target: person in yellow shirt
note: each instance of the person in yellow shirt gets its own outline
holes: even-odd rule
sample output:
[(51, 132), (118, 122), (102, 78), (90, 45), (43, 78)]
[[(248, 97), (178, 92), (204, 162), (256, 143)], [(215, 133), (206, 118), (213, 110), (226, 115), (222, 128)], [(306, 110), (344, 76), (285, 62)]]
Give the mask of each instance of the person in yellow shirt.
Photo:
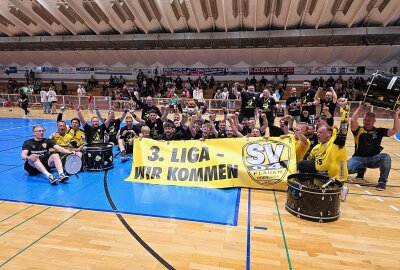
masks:
[[(333, 128), (328, 125), (323, 125), (318, 128), (317, 135), (319, 143), (312, 149), (310, 154), (306, 160), (303, 160), (298, 163), (298, 169), (300, 173), (316, 173), (331, 177), (341, 181), (346, 181), (348, 176), (347, 163), (347, 157), (345, 144), (348, 130), (348, 115), (349, 107), (346, 99), (342, 98), (337, 101), (340, 106), (340, 111), (342, 116), (340, 126), (338, 130)], [(349, 189), (345, 186), (344, 191), (344, 195), (342, 192), (342, 199), (344, 200)]]
[(74, 151), (75, 154), (81, 158), (82, 158), (82, 154), (79, 150), (79, 149), (75, 147), (76, 144), (74, 136), (71, 132), (67, 132), (67, 126), (65, 122), (63, 121), (58, 121), (57, 124), (57, 131), (53, 133), (49, 136), (49, 139), (55, 141), (55, 143), (62, 147), (63, 148), (69, 150)]

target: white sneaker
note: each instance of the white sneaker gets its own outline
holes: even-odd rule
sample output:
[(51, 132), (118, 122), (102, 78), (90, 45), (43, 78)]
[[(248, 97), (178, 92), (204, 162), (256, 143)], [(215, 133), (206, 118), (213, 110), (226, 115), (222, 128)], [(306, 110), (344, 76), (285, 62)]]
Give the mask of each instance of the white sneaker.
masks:
[(345, 201), (349, 191), (349, 187), (347, 186), (343, 186), (341, 192), (341, 201)]
[(69, 177), (70, 176), (63, 174), (65, 173), (63, 173), (59, 175), (59, 177), (58, 181), (60, 182), (64, 182), (68, 181)]
[(54, 176), (50, 174), (48, 177), (50, 184), (54, 185), (55, 183), (56, 185), (57, 180)]

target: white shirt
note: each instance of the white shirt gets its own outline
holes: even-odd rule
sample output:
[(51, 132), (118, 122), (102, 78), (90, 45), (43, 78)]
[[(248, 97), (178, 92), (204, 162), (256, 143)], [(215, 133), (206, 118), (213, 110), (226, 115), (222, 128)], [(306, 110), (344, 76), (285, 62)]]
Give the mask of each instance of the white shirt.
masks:
[(56, 102), (57, 100), (57, 96), (55, 91), (53, 90), (49, 90), (47, 94), (48, 96), (48, 102), (54, 102), (52, 101)]
[(48, 102), (47, 92), (45, 90), (41, 90), (40, 92), (41, 102)]

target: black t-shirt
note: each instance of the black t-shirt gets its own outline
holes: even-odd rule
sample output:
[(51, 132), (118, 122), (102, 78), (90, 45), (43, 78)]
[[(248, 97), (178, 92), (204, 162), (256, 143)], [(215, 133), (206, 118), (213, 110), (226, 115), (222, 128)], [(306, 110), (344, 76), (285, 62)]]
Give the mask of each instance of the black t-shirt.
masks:
[(263, 113), (265, 113), (267, 117), (272, 117), (275, 115), (273, 114), (276, 103), (276, 101), (272, 98), (264, 99), (266, 98), (262, 97), (260, 98), (259, 98), (256, 104), (256, 107), (261, 109)]
[[(124, 140), (125, 143), (128, 143), (135, 135), (136, 134), (138, 135), (140, 131), (140, 129), (138, 133), (136, 128), (136, 131), (135, 129), (135, 125), (133, 125), (130, 127), (127, 125), (120, 129), (120, 138)], [(127, 131), (125, 135), (123, 135), (125, 130), (126, 131)]]
[(284, 133), (281, 128), (269, 123), (268, 125), (269, 131), (270, 136), (273, 137), (278, 137), (282, 135), (284, 135)]
[(86, 135), (87, 142), (88, 144), (95, 143), (103, 143), (104, 141), (104, 136), (106, 129), (105, 123), (97, 127), (95, 127), (91, 126), (87, 124), (83, 127)]
[(159, 140), (170, 141), (182, 140), (184, 139), (181, 133), (174, 132), (173, 131), (171, 139), (170, 137), (169, 139), (165, 133), (164, 134), (160, 134), (158, 138)]
[(145, 103), (144, 103), (138, 99), (137, 98), (132, 91), (131, 95), (132, 99), (137, 103), (142, 110), (141, 118), (146, 121), (148, 118), (148, 112), (151, 110), (155, 110), (158, 116), (160, 117), (162, 116), (161, 112), (158, 107), (154, 105), (150, 106)]
[(286, 101), (286, 107), (287, 105), (289, 115), (294, 116), (299, 116), (300, 114), (300, 109), (297, 103), (299, 101), (299, 97), (295, 96), (295, 97), (290, 96)]
[(48, 159), (50, 155), (49, 150), (55, 146), (56, 144), (54, 141), (46, 138), (44, 138), (40, 141), (37, 141), (33, 139), (26, 140), (23, 144), (22, 146), (22, 150), (28, 150), (28, 156), (32, 154), (35, 154), (39, 156), (39, 159), (43, 160)]
[(163, 123), (160, 118), (159, 119), (158, 117), (154, 123), (149, 120), (146, 120), (146, 124), (150, 129), (150, 137), (155, 140), (157, 140), (159, 137), (159, 135), (164, 133)]
[(121, 120), (118, 118), (114, 120), (111, 120), (109, 125), (106, 129), (107, 132), (110, 137), (112, 137), (110, 136), (116, 137), (118, 131), (119, 131), (121, 123)]
[(241, 104), (240, 113), (245, 116), (248, 117), (254, 117), (255, 115), (256, 102), (257, 102), (259, 95), (260, 94), (255, 93), (251, 94), (247, 92), (242, 91), (241, 94)]
[(323, 105), (327, 106), (329, 108), (329, 112), (332, 116), (333, 117), (334, 117), (334, 113), (336, 108), (337, 103), (335, 103), (331, 100), (329, 100), (321, 99), (320, 102), (321, 106), (321, 110), (320, 114), (322, 115), (326, 115), (325, 114), (323, 111)]
[(358, 129), (352, 132), (354, 136), (355, 146), (355, 151), (354, 156), (367, 157), (371, 157), (376, 155), (380, 153), (383, 149), (382, 145), (381, 147), (382, 138), (387, 136), (388, 128), (374, 128), (370, 131), (366, 131), (363, 126), (358, 128)]
[(307, 105), (308, 102), (313, 102), (315, 97), (316, 92), (312, 89), (307, 89), (309, 90), (305, 90), (300, 94), (300, 98), (302, 101), (302, 110), (304, 111), (308, 111), (310, 115), (314, 115), (316, 114), (316, 110), (315, 105)]

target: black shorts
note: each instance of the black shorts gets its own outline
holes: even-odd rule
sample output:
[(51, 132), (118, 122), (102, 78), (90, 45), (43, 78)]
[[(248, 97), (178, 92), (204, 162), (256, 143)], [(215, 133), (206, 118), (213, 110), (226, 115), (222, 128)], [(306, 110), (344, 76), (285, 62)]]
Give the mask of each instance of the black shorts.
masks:
[[(26, 161), (24, 165), (25, 172), (26, 171), (27, 171), (29, 175), (34, 176), (39, 175), (41, 172), (34, 167), (30, 165), (28, 161)], [(40, 159), (40, 160), (46, 169), (47, 170), (51, 169), (50, 168), (48, 165), (48, 159)]]

